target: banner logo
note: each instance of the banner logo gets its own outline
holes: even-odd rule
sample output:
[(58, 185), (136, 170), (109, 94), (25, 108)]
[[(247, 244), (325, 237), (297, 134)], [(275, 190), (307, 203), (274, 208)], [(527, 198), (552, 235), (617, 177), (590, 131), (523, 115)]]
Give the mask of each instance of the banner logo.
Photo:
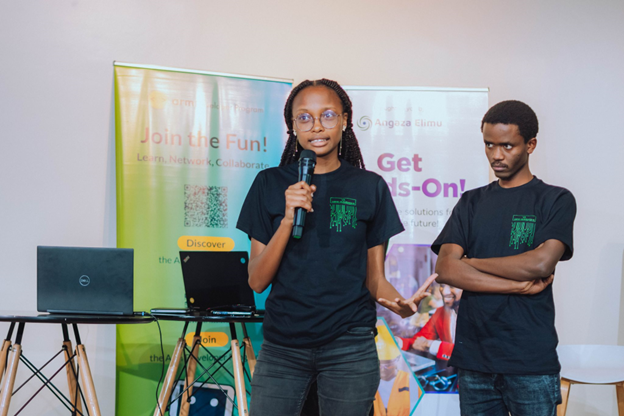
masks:
[(367, 116), (363, 116), (357, 121), (357, 125), (360, 130), (364, 131), (369, 130), (372, 124), (372, 120)]
[(511, 233), (509, 246), (514, 246), (514, 249), (518, 249), (521, 244), (526, 244), (530, 247), (533, 243), (536, 223), (536, 216), (532, 215), (514, 215), (512, 219)]
[(336, 232), (342, 232), (342, 227), (351, 225), (355, 229), (357, 225), (357, 220), (356, 216), (357, 210), (357, 200), (349, 198), (333, 197), (330, 200), (330, 206), (331, 210), (330, 217), (330, 229), (336, 227)]
[(80, 285), (85, 287), (89, 285), (90, 284), (90, 280), (89, 276), (85, 275), (81, 275), (83, 276), (80, 276), (79, 281)]

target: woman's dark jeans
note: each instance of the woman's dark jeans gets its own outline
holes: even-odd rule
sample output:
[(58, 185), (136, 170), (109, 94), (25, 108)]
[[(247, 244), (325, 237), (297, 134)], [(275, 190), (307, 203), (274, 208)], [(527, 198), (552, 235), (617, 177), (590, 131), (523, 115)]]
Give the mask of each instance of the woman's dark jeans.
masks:
[(259, 353), (252, 382), (252, 394), (250, 408), (250, 416), (299, 416), (304, 402), (311, 384), (316, 379), (318, 388), (319, 411), (321, 416), (367, 416), (371, 407), (380, 381), (379, 362), (375, 344), (373, 328), (354, 328), (328, 344), (318, 348), (292, 348), (280, 346), (265, 340)]

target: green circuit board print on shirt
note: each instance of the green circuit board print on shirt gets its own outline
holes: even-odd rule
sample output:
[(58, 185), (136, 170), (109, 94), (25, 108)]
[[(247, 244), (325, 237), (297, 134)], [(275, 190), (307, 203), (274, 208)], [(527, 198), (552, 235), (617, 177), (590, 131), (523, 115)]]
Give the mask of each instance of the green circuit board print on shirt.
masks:
[(356, 215), (357, 211), (357, 202), (355, 199), (338, 197), (330, 197), (330, 229), (335, 227), (337, 232), (342, 232), (343, 227), (351, 226), (356, 229), (357, 223), (357, 219)]
[(518, 249), (521, 244), (526, 244), (529, 248), (533, 243), (536, 224), (536, 216), (532, 215), (514, 215), (512, 219), (511, 232), (509, 247), (513, 245), (514, 249)]

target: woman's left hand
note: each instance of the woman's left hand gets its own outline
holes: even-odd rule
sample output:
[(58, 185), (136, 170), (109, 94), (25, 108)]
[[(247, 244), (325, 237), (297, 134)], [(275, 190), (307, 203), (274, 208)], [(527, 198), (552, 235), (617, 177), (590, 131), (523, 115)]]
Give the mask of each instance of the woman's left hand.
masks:
[(382, 298), (377, 299), (380, 304), (404, 318), (408, 317), (417, 312), (419, 302), (432, 294), (427, 290), (439, 274), (435, 273), (430, 276), (427, 279), (419, 289), (415, 292), (413, 296), (407, 299), (397, 298), (393, 301)]

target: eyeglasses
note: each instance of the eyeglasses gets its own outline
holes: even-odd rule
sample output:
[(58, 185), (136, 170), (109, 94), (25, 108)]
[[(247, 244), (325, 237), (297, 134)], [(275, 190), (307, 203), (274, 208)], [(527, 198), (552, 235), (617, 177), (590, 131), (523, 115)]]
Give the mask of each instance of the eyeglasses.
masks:
[(314, 126), (316, 118), (317, 118), (325, 129), (331, 129), (337, 126), (339, 115), (331, 110), (327, 110), (322, 113), (320, 117), (313, 117), (308, 113), (304, 113), (300, 114), (293, 118), (298, 129), (302, 132), (307, 132), (311, 130)]

